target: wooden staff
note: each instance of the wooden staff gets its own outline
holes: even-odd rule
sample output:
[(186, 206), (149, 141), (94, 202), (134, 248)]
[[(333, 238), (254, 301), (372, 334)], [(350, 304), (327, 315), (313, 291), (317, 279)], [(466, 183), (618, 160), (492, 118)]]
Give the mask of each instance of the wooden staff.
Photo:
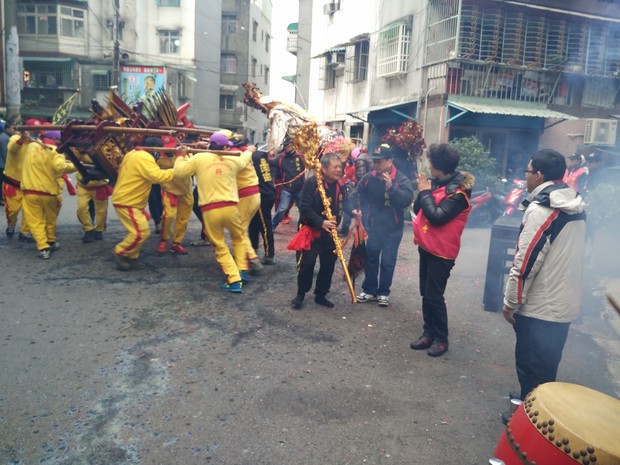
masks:
[(610, 293), (607, 293), (606, 296), (608, 301), (614, 310), (620, 315), (620, 303), (613, 298)]
[[(334, 221), (336, 219), (331, 210), (331, 199), (328, 198), (324, 188), (321, 166), (318, 156), (320, 141), (317, 130), (317, 125), (314, 121), (304, 125), (296, 131), (293, 138), (296, 146), (303, 154), (306, 168), (314, 168), (317, 186), (324, 208), (323, 212), (328, 221)], [(356, 303), (357, 301), (352, 281), (348, 269), (341, 242), (336, 229), (330, 229), (329, 232), (335, 244), (335, 248), (334, 252), (338, 258), (342, 266), (345, 278), (351, 295), (352, 303)]]
[[(218, 150), (214, 150), (194, 148), (188, 148), (187, 152), (192, 154), (199, 153), (212, 153), (217, 155), (230, 156), (241, 156), (242, 152), (234, 151)], [(137, 148), (144, 151), (158, 153), (177, 152), (176, 147), (144, 147), (138, 145)]]
[(201, 135), (210, 136), (216, 132), (213, 131), (197, 128), (182, 127), (170, 126), (162, 126), (157, 129), (168, 130), (172, 130), (178, 132), (192, 134), (197, 134)]
[(74, 131), (96, 131), (101, 130), (102, 132), (115, 133), (136, 134), (158, 136), (174, 136), (176, 132), (175, 130), (152, 129), (148, 128), (130, 127), (108, 126), (99, 127), (94, 125), (80, 125), (62, 126), (58, 125), (40, 126), (21, 125), (23, 126), (16, 126), (15, 130), (20, 132), (23, 131), (38, 132), (59, 130), (63, 130), (69, 127)]

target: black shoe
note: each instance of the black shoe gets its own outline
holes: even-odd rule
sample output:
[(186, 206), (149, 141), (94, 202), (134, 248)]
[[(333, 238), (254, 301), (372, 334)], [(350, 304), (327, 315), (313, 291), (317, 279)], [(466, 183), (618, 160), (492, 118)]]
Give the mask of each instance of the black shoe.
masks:
[(448, 342), (442, 342), (434, 341), (432, 345), (430, 347), (427, 352), (428, 355), (432, 357), (437, 357), (441, 356), (446, 352), (448, 351)]
[(515, 391), (510, 391), (508, 395), (509, 399), (515, 399), (522, 400), (519, 394)]
[(82, 238), (82, 242), (85, 243), (89, 243), (94, 241), (95, 239), (95, 232), (94, 230), (90, 230), (85, 232)]
[(297, 295), (296, 297), (291, 300), (291, 302), (293, 309), (297, 310), (301, 309), (303, 303), (304, 297), (303, 295)]
[(6, 228), (5, 232), (7, 237), (11, 238), (14, 236), (15, 232), (15, 226), (10, 226)]
[(95, 240), (102, 240), (103, 238), (102, 232), (96, 230), (94, 236)]
[(410, 343), (410, 348), (414, 350), (424, 350), (430, 348), (433, 343), (433, 339), (432, 337), (423, 335), (415, 341)]
[(318, 304), (324, 306), (328, 308), (333, 308), (335, 307), (334, 303), (328, 300), (325, 296), (321, 296), (317, 295), (314, 300), (316, 304)]
[(18, 242), (33, 243), (35, 242), (33, 237), (30, 235), (19, 233), (18, 238)]
[(117, 254), (113, 249), (113, 256), (117, 265), (117, 268), (122, 271), (127, 271), (131, 269), (132, 267), (132, 260), (124, 256)]

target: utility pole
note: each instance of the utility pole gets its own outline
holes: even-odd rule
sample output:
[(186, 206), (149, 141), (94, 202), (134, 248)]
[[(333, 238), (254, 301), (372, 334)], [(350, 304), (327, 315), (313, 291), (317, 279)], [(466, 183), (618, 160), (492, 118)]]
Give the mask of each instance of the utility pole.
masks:
[(120, 34), (120, 11), (119, 0), (113, 0), (114, 4), (113, 38), (114, 38), (113, 64), (112, 79), (111, 86), (119, 86), (120, 78), (120, 40), (119, 42)]

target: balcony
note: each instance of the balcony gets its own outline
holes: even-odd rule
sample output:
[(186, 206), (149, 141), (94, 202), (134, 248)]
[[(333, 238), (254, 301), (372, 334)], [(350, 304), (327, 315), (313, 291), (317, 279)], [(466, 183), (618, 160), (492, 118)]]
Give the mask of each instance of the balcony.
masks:
[(287, 40), (286, 51), (296, 56), (298, 49), (298, 23), (291, 23), (287, 28)]

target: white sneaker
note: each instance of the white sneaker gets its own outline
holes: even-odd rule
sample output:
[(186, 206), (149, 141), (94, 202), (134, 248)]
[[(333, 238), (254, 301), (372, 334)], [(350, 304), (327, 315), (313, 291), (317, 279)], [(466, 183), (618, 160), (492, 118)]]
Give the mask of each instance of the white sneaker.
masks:
[(379, 296), (377, 300), (378, 300), (378, 305), (382, 307), (386, 307), (389, 306), (389, 297), (387, 296)]
[(48, 248), (49, 249), (44, 249), (39, 251), (38, 254), (39, 259), (48, 260), (50, 259), (50, 249)]
[(376, 301), (377, 299), (377, 295), (363, 292), (357, 296), (356, 297), (357, 302), (362, 303), (368, 302), (371, 301)]
[(49, 245), (50, 251), (52, 251), (52, 252), (60, 250), (60, 245), (57, 241), (52, 243), (48, 243)]

